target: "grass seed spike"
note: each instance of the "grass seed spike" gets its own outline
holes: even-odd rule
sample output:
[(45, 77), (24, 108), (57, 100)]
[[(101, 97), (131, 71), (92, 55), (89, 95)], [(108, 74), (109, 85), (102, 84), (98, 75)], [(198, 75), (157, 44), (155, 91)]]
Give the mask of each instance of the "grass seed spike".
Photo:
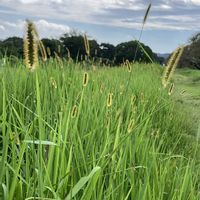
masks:
[(24, 38), (24, 60), (26, 67), (32, 71), (34, 71), (38, 64), (38, 34), (35, 26), (34, 23), (28, 20), (26, 22), (26, 34)]
[(182, 47), (177, 48), (173, 53), (170, 58), (167, 64), (167, 67), (165, 69), (162, 80), (162, 85), (163, 83), (164, 88), (166, 88), (175, 70), (182, 55), (184, 50), (184, 46), (180, 46)]

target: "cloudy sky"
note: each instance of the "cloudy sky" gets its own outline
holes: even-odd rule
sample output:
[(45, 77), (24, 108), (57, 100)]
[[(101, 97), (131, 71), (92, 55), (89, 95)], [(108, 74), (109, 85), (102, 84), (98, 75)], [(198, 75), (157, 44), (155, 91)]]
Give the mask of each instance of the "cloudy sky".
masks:
[(99, 42), (108, 42), (116, 45), (117, 44), (124, 41), (128, 41), (139, 37), (142, 22), (145, 11), (149, 4), (152, 3), (152, 8), (143, 33), (141, 40), (152, 48), (154, 52), (165, 53), (170, 52), (179, 45), (186, 43), (189, 37), (199, 31), (200, 31), (200, 0), (114, 0), (0, 0), (0, 39), (4, 39), (10, 36), (16, 35), (23, 37), (24, 31), (24, 20), (29, 19), (34, 21), (39, 31), (41, 37), (59, 38), (62, 34), (75, 29), (81, 32), (86, 32), (90, 37), (95, 39)]

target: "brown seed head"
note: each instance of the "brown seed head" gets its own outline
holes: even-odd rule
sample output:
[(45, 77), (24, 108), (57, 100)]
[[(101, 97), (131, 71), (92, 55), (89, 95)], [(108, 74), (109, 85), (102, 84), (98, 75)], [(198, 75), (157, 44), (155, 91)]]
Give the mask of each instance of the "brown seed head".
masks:
[(78, 107), (75, 105), (74, 105), (71, 112), (71, 117), (74, 118), (77, 116), (78, 112)]
[(174, 89), (174, 84), (173, 82), (170, 86), (168, 93), (168, 95), (172, 95), (172, 93)]
[(89, 78), (89, 76), (87, 72), (85, 72), (83, 78), (83, 85), (84, 87), (87, 86)]

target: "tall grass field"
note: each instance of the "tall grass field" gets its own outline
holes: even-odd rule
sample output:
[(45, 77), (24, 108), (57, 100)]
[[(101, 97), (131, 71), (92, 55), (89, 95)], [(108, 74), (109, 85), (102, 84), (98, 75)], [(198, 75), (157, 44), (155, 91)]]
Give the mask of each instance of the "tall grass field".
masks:
[[(200, 200), (199, 142), (195, 131), (192, 131), (191, 124), (187, 116), (175, 102), (172, 95), (168, 95), (168, 89), (163, 87), (161, 78), (163, 70), (159, 65), (132, 64), (130, 70), (125, 67), (111, 68), (92, 68), (91, 66), (64, 61), (61, 65), (56, 59), (50, 59), (45, 63), (40, 63), (38, 68), (33, 72), (25, 68), (20, 60), (16, 60), (14, 64), (7, 58), (0, 70), (0, 200), (29, 200), (33, 199), (46, 200), (161, 200)], [(126, 83), (130, 76), (129, 84)]]

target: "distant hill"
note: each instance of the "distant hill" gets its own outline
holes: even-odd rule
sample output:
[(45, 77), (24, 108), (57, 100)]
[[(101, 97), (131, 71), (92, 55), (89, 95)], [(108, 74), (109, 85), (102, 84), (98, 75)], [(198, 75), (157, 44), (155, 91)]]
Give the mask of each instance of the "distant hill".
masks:
[(168, 53), (163, 54), (159, 53), (155, 54), (158, 56), (160, 64), (165, 64), (167, 59), (168, 58), (170, 54)]
[(168, 58), (170, 54), (168, 53), (160, 54), (162, 53), (157, 53), (158, 58), (159, 57), (163, 57), (161, 58), (167, 59)]

